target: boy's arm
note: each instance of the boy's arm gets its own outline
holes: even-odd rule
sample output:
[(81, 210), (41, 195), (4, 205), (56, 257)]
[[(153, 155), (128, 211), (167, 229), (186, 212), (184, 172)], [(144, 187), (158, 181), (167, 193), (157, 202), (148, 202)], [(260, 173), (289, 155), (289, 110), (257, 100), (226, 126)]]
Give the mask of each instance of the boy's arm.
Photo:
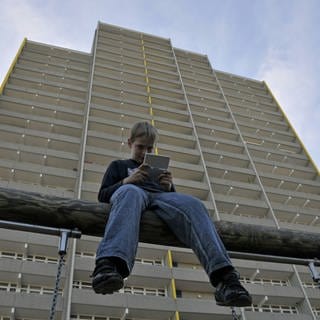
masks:
[(125, 178), (121, 176), (120, 168), (118, 166), (116, 162), (112, 162), (106, 171), (104, 175), (98, 195), (98, 201), (101, 202), (110, 202), (110, 199), (112, 195), (122, 184), (122, 179)]

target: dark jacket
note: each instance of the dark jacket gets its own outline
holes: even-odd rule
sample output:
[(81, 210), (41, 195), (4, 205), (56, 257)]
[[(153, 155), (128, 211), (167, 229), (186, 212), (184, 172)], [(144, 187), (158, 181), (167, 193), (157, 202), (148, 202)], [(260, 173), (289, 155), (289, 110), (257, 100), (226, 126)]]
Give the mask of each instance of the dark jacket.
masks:
[[(116, 160), (111, 162), (104, 175), (98, 195), (98, 200), (101, 202), (109, 202), (112, 195), (122, 184), (122, 180), (132, 174), (141, 164), (132, 159), (127, 159), (125, 160)], [(144, 184), (136, 185), (149, 192), (166, 192), (159, 183), (154, 181), (148, 180), (143, 183)], [(170, 192), (175, 192), (175, 187), (172, 185)]]

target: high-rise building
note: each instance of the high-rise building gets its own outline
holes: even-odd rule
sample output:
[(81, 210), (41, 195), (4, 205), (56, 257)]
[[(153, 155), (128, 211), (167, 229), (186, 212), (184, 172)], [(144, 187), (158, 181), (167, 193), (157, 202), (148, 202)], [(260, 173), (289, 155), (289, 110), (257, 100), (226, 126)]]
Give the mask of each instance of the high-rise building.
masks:
[[(1, 88), (0, 107), (0, 186), (72, 198), (96, 201), (98, 188), (108, 163), (115, 159), (129, 157), (129, 151), (126, 144), (128, 131), (134, 122), (144, 120), (151, 121), (160, 132), (158, 152), (171, 157), (170, 165), (177, 191), (194, 195), (202, 200), (213, 219), (301, 230), (305, 232), (320, 232), (320, 180), (318, 170), (265, 82), (214, 70), (207, 56), (172, 47), (171, 40), (106, 24), (99, 23), (95, 34), (91, 52), (87, 53), (24, 40)], [(230, 308), (218, 307), (213, 299), (213, 289), (192, 250), (141, 243), (132, 275), (126, 280), (124, 289), (113, 295), (96, 295), (91, 288), (90, 276), (99, 239), (83, 235), (81, 239), (70, 241), (65, 265), (62, 271), (61, 291), (56, 305), (56, 319), (119, 320), (183, 320), (231, 319)], [(0, 320), (48, 319), (57, 268), (58, 252), (58, 237), (1, 229), (0, 236)], [(320, 295), (307, 267), (280, 263), (233, 259), (234, 264), (241, 273), (242, 281), (253, 296), (253, 306), (238, 310), (243, 319), (317, 319), (320, 315)]]

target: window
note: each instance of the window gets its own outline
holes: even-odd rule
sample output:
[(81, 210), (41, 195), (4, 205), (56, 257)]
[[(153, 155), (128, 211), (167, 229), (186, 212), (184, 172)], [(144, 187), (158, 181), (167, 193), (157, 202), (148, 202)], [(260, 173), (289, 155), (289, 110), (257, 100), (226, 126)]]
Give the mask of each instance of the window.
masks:
[(58, 262), (58, 258), (52, 257), (43, 256), (37, 255), (28, 255), (26, 258), (27, 261), (39, 262), (44, 263), (50, 263), (57, 264)]
[(303, 287), (308, 288), (319, 288), (319, 284), (318, 284), (315, 282), (303, 282)]
[(46, 257), (42, 256), (34, 256), (34, 261), (43, 262), (47, 261), (46, 260)]
[(91, 315), (78, 315), (73, 314), (72, 316), (71, 314), (70, 320), (121, 320), (120, 318), (110, 317), (103, 316)]
[(45, 320), (45, 318), (35, 318), (37, 319), (33, 318), (26, 318), (22, 317), (24, 318), (15, 318), (15, 320)]
[(46, 262), (48, 263), (57, 264), (58, 260), (57, 258), (52, 258), (48, 257)]
[(41, 286), (39, 286), (29, 285), (29, 292), (32, 293), (38, 293), (40, 294), (42, 290)]
[(82, 289), (91, 289), (92, 287), (91, 282), (88, 282), (79, 280), (75, 280), (74, 282), (73, 280), (73, 288)]
[(94, 258), (96, 257), (96, 253), (92, 252), (76, 252), (76, 256), (83, 257), (87, 257)]
[(136, 258), (135, 261), (137, 263), (152, 265), (158, 265), (162, 266), (163, 265), (163, 261), (162, 260), (152, 259)]
[(320, 307), (316, 308), (314, 308), (313, 311), (315, 316), (320, 316)]
[[(27, 293), (46, 294), (52, 294), (55, 290), (52, 288), (45, 287), (27, 284), (23, 284), (20, 286), (16, 283), (4, 282), (0, 282), (0, 291), (15, 292)], [(62, 294), (63, 290), (59, 290), (59, 293)]]
[(165, 295), (165, 290), (163, 289), (156, 289), (146, 288), (144, 292), (145, 292), (146, 295), (161, 296), (165, 296), (166, 294)]
[(289, 286), (289, 282), (288, 280), (270, 279), (257, 279), (257, 278), (250, 280), (252, 279), (246, 278), (242, 278), (239, 280), (243, 283), (260, 284), (264, 285), (268, 284), (274, 286)]
[(12, 252), (0, 251), (0, 257), (13, 259), (22, 260), (23, 256), (24, 255), (20, 253)]
[(245, 309), (246, 311), (261, 312), (280, 313), (285, 314), (298, 314), (298, 311), (296, 307), (294, 306), (274, 305), (263, 305), (261, 306), (253, 305), (249, 307), (245, 307)]
[(15, 292), (17, 291), (17, 285), (16, 283), (4, 282), (0, 282), (0, 291)]
[(138, 287), (126, 286), (122, 289), (118, 291), (121, 293), (125, 293), (138, 295), (142, 295), (161, 296), (165, 297), (167, 296), (167, 292), (166, 289), (158, 288), (150, 288)]
[(52, 288), (42, 287), (42, 289), (41, 293), (44, 294), (49, 294), (50, 295), (54, 293), (54, 289)]

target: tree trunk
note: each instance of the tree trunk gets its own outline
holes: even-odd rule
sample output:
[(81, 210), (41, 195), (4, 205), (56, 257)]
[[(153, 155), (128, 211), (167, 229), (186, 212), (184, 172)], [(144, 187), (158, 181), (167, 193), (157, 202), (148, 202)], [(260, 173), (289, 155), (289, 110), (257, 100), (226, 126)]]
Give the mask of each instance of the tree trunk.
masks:
[[(0, 216), (1, 220), (58, 228), (72, 229), (77, 228), (84, 234), (101, 237), (104, 232), (105, 224), (108, 219), (110, 209), (108, 204), (97, 203), (80, 200), (75, 200), (12, 189), (0, 188)], [(313, 233), (297, 231), (282, 228), (278, 230), (274, 227), (220, 221), (215, 223), (218, 231), (228, 251), (243, 252), (266, 255), (271, 255), (307, 259), (320, 258), (320, 233)], [(169, 229), (166, 224), (151, 211), (145, 211), (141, 220), (140, 241), (150, 243), (171, 246), (185, 247), (174, 235)]]

